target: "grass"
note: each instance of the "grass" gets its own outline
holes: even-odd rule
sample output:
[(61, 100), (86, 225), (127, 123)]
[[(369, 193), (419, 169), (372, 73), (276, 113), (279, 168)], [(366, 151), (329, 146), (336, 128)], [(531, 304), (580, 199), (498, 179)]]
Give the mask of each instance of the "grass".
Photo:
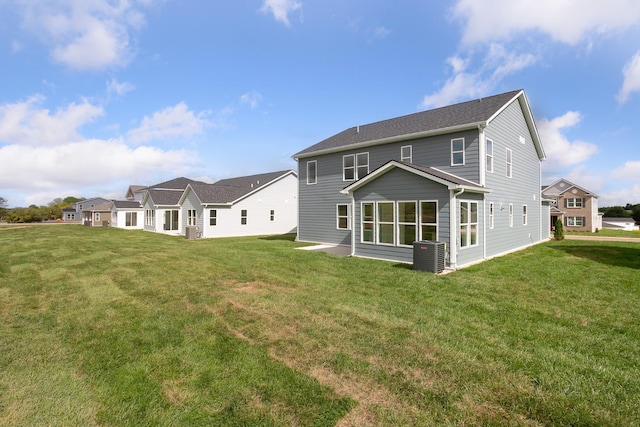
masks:
[(627, 231), (623, 230), (601, 229), (595, 233), (584, 231), (585, 232), (571, 231), (567, 232), (565, 228), (565, 234), (570, 236), (571, 235), (581, 235), (606, 237), (629, 238), (640, 238), (640, 231)]
[(0, 229), (0, 426), (37, 425), (211, 425), (318, 426), (341, 425), (636, 425), (640, 423), (640, 247), (637, 243), (554, 241), (443, 276), (413, 271), (410, 266), (296, 250), (292, 236), (189, 241), (185, 239), (135, 231), (60, 225)]

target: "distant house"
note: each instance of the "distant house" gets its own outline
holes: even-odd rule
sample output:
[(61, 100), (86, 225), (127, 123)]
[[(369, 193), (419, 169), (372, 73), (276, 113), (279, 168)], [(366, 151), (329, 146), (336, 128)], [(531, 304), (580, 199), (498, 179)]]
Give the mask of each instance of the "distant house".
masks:
[(95, 207), (104, 203), (109, 202), (109, 200), (104, 198), (97, 197), (76, 202), (71, 207), (62, 210), (62, 222), (75, 222), (79, 223), (84, 221), (85, 217), (91, 220), (92, 215), (85, 215), (82, 213), (86, 210), (89, 210)]
[(346, 129), (295, 154), (300, 182), (298, 240), (302, 241), (351, 246), (351, 255), (410, 263), (413, 259), (413, 242), (423, 240), (445, 242), (449, 266), (458, 268), (533, 245), (549, 238), (549, 205), (541, 200), (541, 163), (545, 155), (525, 92), (517, 90), (506, 93)]
[(213, 184), (195, 182), (189, 183), (178, 203), (181, 207), (180, 234), (185, 234), (186, 227), (195, 226), (203, 238), (257, 235), (271, 235), (295, 232), (297, 224), (297, 197), (298, 179), (295, 171), (287, 170), (220, 180)]
[(565, 179), (561, 179), (548, 186), (542, 188), (542, 195), (545, 199), (552, 200), (552, 204), (550, 212), (550, 221), (551, 227), (555, 226), (557, 220), (561, 220), (566, 231), (585, 231), (594, 232), (603, 228), (602, 214), (598, 212), (598, 196), (591, 192)]
[(82, 221), (84, 225), (89, 226), (109, 226), (111, 222), (111, 213), (112, 201), (106, 201), (99, 204), (92, 204), (88, 207), (85, 207), (82, 212)]
[(182, 177), (144, 188), (141, 204), (144, 210), (144, 223), (143, 230), (174, 235), (184, 234), (184, 229), (181, 222), (180, 213), (181, 211), (180, 200), (185, 190), (189, 184), (196, 183), (204, 184), (204, 183), (186, 178)]
[(141, 201), (144, 196), (144, 190), (148, 187), (141, 185), (131, 185), (128, 189), (126, 195), (126, 199), (129, 201)]
[(602, 217), (602, 227), (608, 229), (620, 230), (629, 231), (638, 231), (639, 227), (638, 226), (633, 218), (620, 218)]
[(111, 207), (111, 226), (119, 228), (132, 229), (143, 229), (144, 227), (143, 208), (140, 202), (131, 200), (119, 201), (113, 200)]

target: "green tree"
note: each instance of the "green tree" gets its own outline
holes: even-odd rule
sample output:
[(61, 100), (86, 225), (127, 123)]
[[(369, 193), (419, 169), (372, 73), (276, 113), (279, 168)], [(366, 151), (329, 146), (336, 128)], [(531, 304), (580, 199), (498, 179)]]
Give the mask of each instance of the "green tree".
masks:
[(0, 197), (0, 220), (5, 220), (3, 219), (7, 216), (8, 210), (6, 207), (8, 203), (7, 199)]
[(554, 236), (555, 240), (564, 240), (564, 236), (563, 225), (562, 220), (558, 219), (555, 224)]
[(634, 220), (638, 223), (640, 223), (640, 204), (636, 204), (638, 205), (633, 206), (632, 212), (632, 216)]
[(605, 217), (616, 218), (628, 217), (630, 216), (627, 212), (624, 207), (620, 206), (615, 206), (604, 209), (603, 215)]

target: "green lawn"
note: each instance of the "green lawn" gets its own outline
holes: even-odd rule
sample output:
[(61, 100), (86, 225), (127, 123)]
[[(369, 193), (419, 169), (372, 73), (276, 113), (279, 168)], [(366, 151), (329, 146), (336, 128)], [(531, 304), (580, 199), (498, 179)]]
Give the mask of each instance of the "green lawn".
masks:
[(640, 243), (554, 241), (443, 276), (414, 271), (406, 265), (295, 250), (293, 237), (190, 240), (137, 231), (62, 225), (0, 227), (0, 426), (51, 425), (146, 426), (213, 425), (228, 426), (493, 425), (640, 425)]

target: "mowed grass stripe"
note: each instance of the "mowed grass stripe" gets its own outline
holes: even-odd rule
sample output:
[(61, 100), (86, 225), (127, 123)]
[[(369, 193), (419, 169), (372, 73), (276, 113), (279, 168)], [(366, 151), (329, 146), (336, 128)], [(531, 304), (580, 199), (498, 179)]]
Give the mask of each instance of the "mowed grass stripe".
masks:
[[(413, 271), (406, 265), (293, 250), (301, 245), (288, 236), (188, 241), (183, 238), (101, 227), (55, 226), (3, 230), (0, 234), (0, 425), (48, 424), (95, 425), (481, 425), (631, 425), (639, 423), (640, 392), (639, 339), (640, 246), (636, 243), (567, 241), (550, 242), (441, 277)], [(36, 387), (39, 399), (27, 399)]]

